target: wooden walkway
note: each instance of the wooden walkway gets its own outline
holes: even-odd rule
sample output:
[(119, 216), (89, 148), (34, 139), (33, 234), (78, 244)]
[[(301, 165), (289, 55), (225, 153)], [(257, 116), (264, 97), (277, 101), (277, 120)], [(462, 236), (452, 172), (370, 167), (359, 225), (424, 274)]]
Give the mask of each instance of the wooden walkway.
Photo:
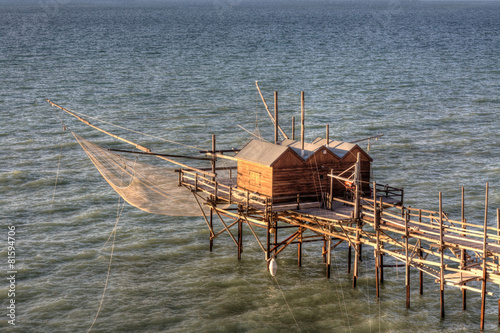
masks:
[[(353, 288), (356, 284), (362, 245), (373, 248), (375, 257), (376, 296), (380, 297), (380, 284), (383, 280), (383, 269), (394, 265), (387, 265), (387, 259), (391, 258), (405, 267), (406, 303), (410, 307), (410, 268), (420, 272), (420, 292), (423, 290), (423, 276), (428, 274), (440, 287), (441, 316), (444, 317), (444, 290), (446, 285), (462, 290), (463, 308), (466, 308), (466, 290), (482, 293), (481, 325), (484, 325), (485, 296), (494, 294), (486, 291), (486, 283), (492, 283), (500, 286), (500, 244), (499, 229), (465, 222), (464, 216), (460, 221), (449, 219), (443, 211), (432, 211), (405, 207), (384, 196), (374, 198), (361, 198), (357, 208), (355, 201), (321, 195), (314, 198), (292, 198), (288, 201), (274, 204), (270, 198), (239, 189), (230, 181), (215, 181), (211, 178), (186, 170), (180, 170), (179, 183), (190, 190), (201, 206), (207, 206), (211, 213), (203, 215), (210, 231), (210, 250), (214, 239), (223, 233), (228, 233), (238, 248), (238, 258), (241, 258), (243, 224), (247, 225), (269, 260), (277, 256), (291, 244), (298, 245), (298, 265), (301, 266), (301, 249), (304, 242), (318, 241), (323, 242), (323, 255), (326, 266), (326, 275), (330, 277), (331, 251), (344, 242), (348, 244), (349, 253), (348, 266), (350, 271), (353, 260)], [(255, 231), (255, 226), (266, 229), (264, 241)], [(214, 227), (215, 218), (221, 222), (223, 228), (217, 232)], [(238, 226), (235, 236), (231, 228)]]

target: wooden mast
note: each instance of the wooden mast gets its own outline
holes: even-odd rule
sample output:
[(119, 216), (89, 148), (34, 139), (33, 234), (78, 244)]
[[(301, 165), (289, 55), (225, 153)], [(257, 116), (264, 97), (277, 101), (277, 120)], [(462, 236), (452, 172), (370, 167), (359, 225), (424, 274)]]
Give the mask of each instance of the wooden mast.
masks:
[(301, 91), (301, 148), (302, 152), (304, 150), (305, 136), (305, 117), (304, 98), (304, 91)]

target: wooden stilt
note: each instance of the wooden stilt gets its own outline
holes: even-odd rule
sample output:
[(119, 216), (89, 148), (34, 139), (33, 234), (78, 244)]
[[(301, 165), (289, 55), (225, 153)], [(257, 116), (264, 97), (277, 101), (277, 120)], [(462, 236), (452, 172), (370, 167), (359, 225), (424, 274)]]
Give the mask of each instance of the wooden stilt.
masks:
[(327, 236), (327, 248), (326, 267), (326, 272), (327, 278), (330, 278), (331, 264), (331, 236)]
[[(214, 154), (212, 157), (211, 165), (212, 169), (212, 174), (214, 174), (215, 176), (216, 170), (216, 160), (215, 156), (216, 146), (216, 136), (212, 134), (212, 153)], [(210, 229), (213, 230), (213, 208), (210, 208), (210, 217), (209, 221), (210, 225)], [(211, 236), (209, 247), (209, 251), (212, 252), (213, 248), (213, 239)], [(211, 195), (212, 202), (216, 202), (216, 199), (215, 195)], [(212, 177), (212, 181), (215, 181), (216, 177), (214, 177), (216, 176)]]
[(303, 228), (299, 227), (299, 232), (301, 232), (300, 237), (299, 235), (298, 246), (298, 267), (301, 267), (302, 248), (302, 229)]
[(405, 274), (406, 296), (406, 308), (410, 308), (410, 272), (409, 251), (409, 234), (408, 225), (410, 216), (409, 215), (409, 211), (405, 211), (405, 254), (406, 260), (405, 265), (406, 264), (405, 270)]
[(376, 182), (373, 182), (373, 192), (374, 214), (374, 227), (376, 234), (376, 238), (375, 261), (375, 265), (376, 269), (375, 273), (376, 291), (376, 297), (379, 298), (380, 296), (380, 252), (379, 254), (380, 248), (380, 210), (377, 206), (376, 193)]
[[(466, 223), (465, 216), (465, 194), (464, 187), (462, 187), (461, 190), (461, 216), (462, 228), (464, 231), (463, 236), (465, 236)], [(467, 306), (466, 303), (467, 297), (467, 291), (464, 287), (464, 289), (462, 289), (462, 308), (465, 312)], [(466, 257), (467, 253), (465, 249), (461, 249), (461, 264), (462, 270), (464, 266), (465, 268), (466, 262)], [(464, 282), (464, 286), (466, 285)]]
[[(419, 291), (420, 295), (423, 295), (423, 271), (421, 270), (419, 270)], [(423, 253), (421, 249), (419, 249), (419, 258), (422, 259), (423, 257)]]
[(445, 314), (444, 303), (444, 233), (443, 222), (442, 199), (442, 192), (439, 192), (439, 214), (440, 236), (440, 306), (441, 318), (444, 318)]
[(359, 245), (360, 231), (360, 225), (359, 221), (357, 225), (356, 236), (356, 241), (355, 246), (354, 244), (356, 250), (354, 256), (353, 278), (353, 288), (356, 288), (359, 266), (359, 256), (358, 254), (361, 250)]
[(481, 297), (481, 318), (480, 329), (482, 330), (484, 329), (485, 309), (486, 288), (487, 270), (486, 266), (487, 250), (487, 228), (488, 206), (488, 195), (489, 185), (490, 184), (486, 183), (485, 207), (484, 222), (484, 228), (483, 251), (483, 260), (482, 264), (483, 272), (482, 278)]
[(380, 262), (380, 283), (383, 284), (384, 280), (384, 263), (383, 265), (384, 254), (382, 253), (381, 252), (379, 260)]
[[(275, 219), (274, 224), (274, 245), (275, 247), (278, 243), (278, 221), (279, 220)], [(279, 249), (275, 248), (274, 253), (276, 254), (278, 250)]]
[(327, 260), (327, 236), (325, 236), (323, 240), (322, 253), (323, 262), (326, 264)]
[(348, 250), (348, 268), (347, 272), (350, 273), (351, 271), (351, 264), (352, 250), (351, 245), (349, 245)]
[(242, 219), (239, 219), (238, 222), (238, 260), (241, 260), (241, 255), (243, 251), (243, 243), (242, 238), (243, 240), (242, 227)]
[(290, 139), (295, 140), (295, 116), (292, 116), (292, 138)]
[(270, 256), (270, 250), (271, 246), (270, 241), (270, 231), (272, 220), (272, 215), (270, 215), (267, 222), (266, 231), (266, 240), (267, 244), (266, 251), (266, 260), (268, 260), (269, 262)]
[[(210, 226), (210, 230), (213, 230), (213, 210), (214, 209), (210, 208), (209, 221)], [(211, 234), (210, 236), (209, 247), (209, 251), (212, 252), (213, 248), (213, 239)]]

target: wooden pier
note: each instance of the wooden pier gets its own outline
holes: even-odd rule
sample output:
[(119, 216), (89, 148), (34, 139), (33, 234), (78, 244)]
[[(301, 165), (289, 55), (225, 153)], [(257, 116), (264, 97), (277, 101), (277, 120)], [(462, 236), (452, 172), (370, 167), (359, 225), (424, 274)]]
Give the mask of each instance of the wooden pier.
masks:
[[(486, 187), (484, 222), (480, 224), (470, 223), (464, 216), (464, 191), (462, 187), (462, 211), (460, 219), (452, 220), (443, 210), (442, 196), (439, 192), (439, 211), (433, 211), (404, 206), (404, 190), (370, 181), (372, 158), (354, 142), (330, 141), (328, 124), (325, 139), (318, 138), (307, 144), (304, 139), (304, 92), (301, 93), (301, 141), (295, 141), (295, 126), (293, 117), (291, 140), (279, 126), (277, 93), (275, 93), (274, 118), (257, 85), (261, 97), (275, 128), (274, 143), (257, 140), (250, 141), (240, 150), (217, 150), (214, 134), (211, 150), (200, 151), (205, 157), (155, 154), (148, 148), (110, 133), (90, 123), (75, 113), (48, 101), (52, 105), (70, 114), (91, 127), (134, 146), (141, 151), (113, 150), (122, 153), (153, 155), (177, 166), (174, 187), (193, 197), (209, 230), (209, 248), (211, 252), (215, 239), (226, 233), (236, 245), (238, 260), (243, 256), (243, 232), (250, 232), (262, 250), (268, 264), (291, 245), (297, 245), (297, 263), (301, 267), (303, 242), (320, 242), (327, 277), (330, 277), (333, 250), (343, 243), (348, 245), (348, 272), (352, 273), (352, 286), (356, 287), (363, 246), (373, 249), (375, 258), (374, 272), (377, 298), (381, 297), (380, 285), (384, 282), (384, 268), (395, 267), (386, 263), (389, 258), (405, 266), (406, 307), (410, 307), (410, 269), (419, 271), (419, 293), (423, 293), (423, 282), (439, 283), (441, 317), (445, 316), (445, 288), (461, 289), (463, 310), (467, 305), (467, 291), (481, 293), (481, 309), (480, 328), (484, 329), (486, 296), (493, 296), (486, 288), (487, 284), (500, 285), (500, 209), (496, 210), (497, 228), (488, 227), (488, 183)], [(168, 178), (162, 178), (165, 170), (130, 160), (74, 135), (104, 178), (128, 203), (151, 213), (170, 215), (180, 199), (165, 208), (178, 195), (176, 190), (172, 196)], [(179, 158), (204, 160), (212, 164), (206, 168), (194, 168), (175, 160)], [(219, 160), (226, 160), (234, 165), (222, 167)], [(263, 228), (266, 232), (256, 232), (257, 228)]]
[[(243, 246), (242, 235), (244, 228), (254, 235), (268, 262), (293, 244), (297, 246), (298, 267), (302, 262), (302, 243), (307, 242), (323, 242), (322, 253), (326, 268), (326, 276), (330, 277), (332, 252), (340, 243), (347, 242), (350, 256), (348, 266), (352, 276), (352, 285), (356, 287), (362, 246), (374, 248), (376, 296), (380, 298), (380, 285), (383, 281), (384, 264), (384, 258), (391, 258), (405, 266), (406, 306), (410, 308), (410, 269), (419, 270), (419, 289), (422, 294), (424, 281), (439, 283), (440, 289), (441, 318), (445, 316), (444, 289), (450, 287), (462, 290), (463, 309), (466, 309), (466, 292), (471, 291), (480, 293), (482, 301), (481, 316), (481, 330), (484, 326), (485, 296), (494, 294), (486, 291), (486, 283), (500, 285), (500, 213), (497, 209), (497, 228), (487, 227), (486, 207), (484, 225), (468, 223), (463, 215), (460, 220), (452, 220), (443, 212), (441, 192), (439, 196), (439, 212), (403, 206), (403, 190), (373, 182), (369, 187), (371, 195), (363, 197), (361, 188), (367, 189), (367, 184), (355, 184), (351, 198), (341, 198), (325, 193), (310, 197), (293, 196), (285, 200), (281, 196), (276, 204), (271, 197), (238, 188), (235, 178), (216, 180), (212, 172), (204, 174), (187, 169), (178, 169), (180, 185), (192, 192), (198, 203), (210, 233), (210, 251), (215, 239), (222, 234), (228, 234), (236, 245), (238, 258), (241, 259)], [(265, 239), (257, 235), (256, 228), (265, 228)], [(221, 230), (216, 231), (215, 220), (220, 222)], [(479, 282), (481, 287), (471, 286), (470, 282)], [(331, 179), (335, 179), (336, 175), (328, 174)], [(215, 167), (209, 171), (219, 172)], [(214, 150), (213, 155), (222, 155)], [(431, 278), (424, 280), (424, 275)], [(486, 191), (486, 206), (488, 189)]]

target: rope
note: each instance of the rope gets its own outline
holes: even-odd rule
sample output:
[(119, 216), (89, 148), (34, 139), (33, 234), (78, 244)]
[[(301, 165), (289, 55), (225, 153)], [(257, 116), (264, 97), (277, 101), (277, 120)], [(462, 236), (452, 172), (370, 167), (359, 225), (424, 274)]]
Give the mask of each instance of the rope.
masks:
[(62, 141), (61, 143), (60, 150), (59, 154), (57, 171), (56, 176), (53, 193), (51, 202), (50, 206), (49, 215), (52, 214), (52, 210), (55, 196), (56, 192), (57, 182), (58, 184), (58, 179), (60, 168), (62, 153)]
[[(57, 186), (60, 168), (62, 153), (63, 141), (61, 140), (59, 156), (58, 161), (58, 165), (57, 169), (56, 176), (53, 193), (49, 211), (49, 215), (52, 214), (52, 210)], [(65, 124), (59, 115), (59, 112), (56, 111), (56, 114), (59, 120), (63, 126), (63, 132), (66, 130), (66, 126)], [(62, 136), (64, 134), (62, 133), (61, 133)]]
[(273, 276), (273, 278), (281, 293), (284, 300), (291, 315), (300, 333), (301, 332), (302, 332), (294, 315), (289, 304), (286, 299), (282, 289), (277, 280), (275, 276)]
[(80, 112), (75, 111), (71, 110), (71, 112), (75, 113), (100, 122), (122, 129), (135, 133), (167, 142), (191, 148), (198, 150), (202, 150), (202, 148), (200, 148), (193, 146), (166, 139), (157, 136), (146, 134), (146, 133), (134, 130), (118, 125), (114, 124), (110, 122), (99, 119)]
[(113, 239), (108, 269), (107, 275), (103, 292), (97, 312), (93, 321), (90, 327), (87, 332), (87, 333), (91, 331), (97, 319), (101, 309), (106, 291), (109, 279), (110, 274), (111, 266), (114, 250), (115, 241), (116, 237), (116, 230), (117, 226), (125, 205), (125, 201), (124, 201), (120, 211), (120, 197), (121, 199), (120, 195), (118, 198), (118, 202), (117, 217), (115, 225), (111, 233), (103, 247), (107, 244), (112, 235), (113, 235)]

